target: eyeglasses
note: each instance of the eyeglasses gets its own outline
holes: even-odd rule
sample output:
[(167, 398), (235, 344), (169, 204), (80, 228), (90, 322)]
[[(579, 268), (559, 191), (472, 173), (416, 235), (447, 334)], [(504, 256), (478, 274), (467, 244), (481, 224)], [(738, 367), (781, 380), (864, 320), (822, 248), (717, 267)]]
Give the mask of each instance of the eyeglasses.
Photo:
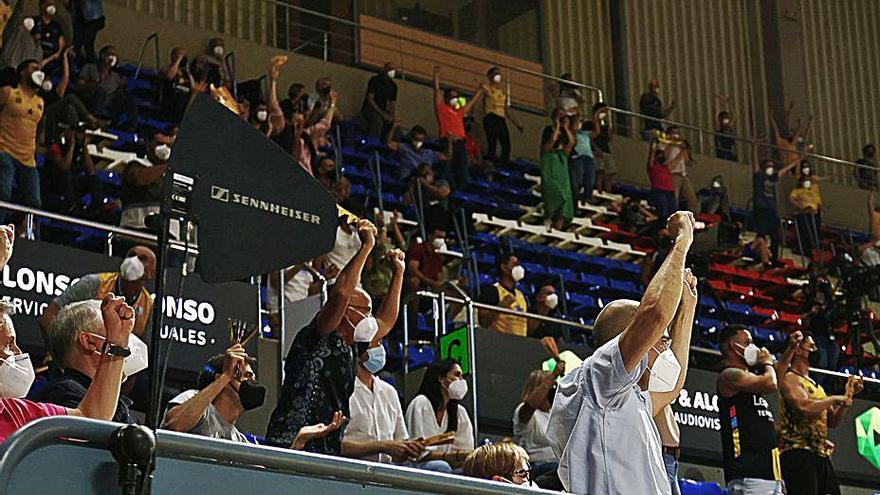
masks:
[(516, 470), (511, 473), (511, 477), (518, 478), (525, 480), (526, 482), (530, 482), (532, 478), (532, 468), (530, 464), (527, 468), (523, 468)]

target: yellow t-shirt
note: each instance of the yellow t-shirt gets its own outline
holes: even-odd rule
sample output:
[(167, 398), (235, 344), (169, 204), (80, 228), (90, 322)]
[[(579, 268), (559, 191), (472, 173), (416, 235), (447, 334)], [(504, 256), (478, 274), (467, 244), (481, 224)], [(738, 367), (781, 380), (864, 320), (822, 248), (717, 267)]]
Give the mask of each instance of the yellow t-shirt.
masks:
[(820, 193), (812, 185), (810, 189), (805, 189), (800, 187), (793, 189), (790, 193), (789, 197), (791, 201), (799, 205), (804, 209), (808, 207), (812, 208), (814, 212), (820, 210), (822, 203)]
[(506, 109), (507, 95), (503, 89), (493, 87), (492, 85), (486, 85), (485, 107), (485, 111), (487, 114), (492, 113), (500, 117), (506, 117)]
[(17, 88), (5, 88), (0, 91), (0, 153), (6, 153), (26, 166), (35, 167), (35, 145), (37, 127), (42, 115), (44, 103), (41, 97), (36, 94), (30, 95)]
[[(502, 332), (522, 336), (527, 336), (528, 331), (527, 318), (504, 314), (499, 314), (493, 325), (493, 329)], [(523, 293), (517, 289), (511, 292), (504, 288), (500, 283), (496, 283), (495, 287), (498, 293), (499, 304), (508, 294), (514, 297), (514, 303), (510, 306), (503, 306), (519, 312), (526, 312), (528, 308), (528, 303)]]
[[(778, 438), (781, 452), (796, 449), (804, 449), (809, 450), (822, 457), (829, 457), (830, 453), (828, 443), (828, 428), (827, 419), (828, 411), (823, 411), (818, 417), (809, 418), (788, 406), (784, 400), (780, 400), (777, 427)], [(810, 400), (824, 400), (827, 396), (823, 387), (812, 380), (803, 376), (795, 374), (797, 378)]]
[(4, 46), (3, 45), (3, 32), (13, 13), (13, 9), (11, 5), (7, 4), (5, 0), (0, 0), (0, 47)]

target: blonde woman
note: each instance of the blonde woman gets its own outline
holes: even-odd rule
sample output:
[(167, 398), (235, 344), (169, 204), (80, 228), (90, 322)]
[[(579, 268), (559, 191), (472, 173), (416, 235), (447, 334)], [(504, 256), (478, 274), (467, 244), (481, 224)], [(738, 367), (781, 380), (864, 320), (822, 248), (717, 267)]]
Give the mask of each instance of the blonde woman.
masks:
[(496, 443), (481, 446), (472, 452), (466, 459), (463, 466), (463, 472), (467, 476), (520, 485), (532, 485), (531, 470), (529, 463), (529, 456), (523, 448), (513, 443)]
[(547, 472), (554, 471), (558, 468), (558, 460), (551, 447), (547, 434), (547, 427), (549, 422), (551, 405), (555, 391), (555, 380), (564, 373), (564, 362), (560, 361), (553, 372), (538, 370), (532, 371), (526, 381), (522, 395), (522, 401), (514, 411), (513, 420), (513, 429), (515, 442), (524, 448), (533, 464), (533, 470), (536, 477)]

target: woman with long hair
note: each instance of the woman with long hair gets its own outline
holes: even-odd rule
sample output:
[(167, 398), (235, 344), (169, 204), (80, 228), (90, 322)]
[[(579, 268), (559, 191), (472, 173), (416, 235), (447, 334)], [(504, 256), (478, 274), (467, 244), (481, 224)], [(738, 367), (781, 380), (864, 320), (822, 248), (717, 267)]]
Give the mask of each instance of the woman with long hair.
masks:
[(538, 370), (532, 371), (526, 380), (522, 395), (522, 401), (514, 411), (513, 420), (514, 441), (525, 449), (532, 463), (533, 473), (536, 477), (550, 471), (554, 471), (558, 465), (558, 460), (552, 449), (547, 434), (552, 401), (555, 394), (555, 380), (564, 373), (564, 362), (560, 361), (553, 372)]
[(439, 458), (448, 462), (454, 466), (461, 464), (466, 456), (474, 449), (474, 439), (473, 426), (466, 410), (458, 403), (467, 393), (467, 382), (463, 379), (461, 367), (450, 359), (429, 364), (424, 376), (417, 396), (412, 400), (407, 409), (406, 416), (407, 427), (411, 438), (426, 438), (446, 432), (455, 432), (455, 441), (451, 444), (433, 448), (440, 453)]

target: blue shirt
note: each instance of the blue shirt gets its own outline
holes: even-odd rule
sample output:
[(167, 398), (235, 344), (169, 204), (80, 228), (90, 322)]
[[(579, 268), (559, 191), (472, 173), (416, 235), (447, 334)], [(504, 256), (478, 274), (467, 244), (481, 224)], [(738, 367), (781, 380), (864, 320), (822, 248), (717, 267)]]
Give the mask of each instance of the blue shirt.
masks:
[(417, 150), (412, 144), (405, 142), (400, 142), (397, 153), (400, 164), (398, 171), (398, 178), (402, 180), (408, 178), (417, 167), (422, 163), (427, 163), (433, 165), (438, 159), (437, 154), (434, 150), (428, 149), (424, 144)]
[(588, 132), (584, 130), (577, 133), (577, 142), (574, 149), (574, 157), (576, 158), (581, 156), (585, 156), (593, 158), (593, 154), (590, 137)]
[(650, 392), (640, 390), (637, 382), (647, 368), (647, 356), (631, 372), (627, 373), (620, 353), (618, 336), (599, 348), (576, 369), (559, 382), (552, 409), (547, 435), (554, 452), (560, 459), (558, 473), (561, 481), (567, 492), (584, 495), (621, 495), (646, 494), (671, 495), (671, 488), (666, 474), (659, 433), (653, 420)]

